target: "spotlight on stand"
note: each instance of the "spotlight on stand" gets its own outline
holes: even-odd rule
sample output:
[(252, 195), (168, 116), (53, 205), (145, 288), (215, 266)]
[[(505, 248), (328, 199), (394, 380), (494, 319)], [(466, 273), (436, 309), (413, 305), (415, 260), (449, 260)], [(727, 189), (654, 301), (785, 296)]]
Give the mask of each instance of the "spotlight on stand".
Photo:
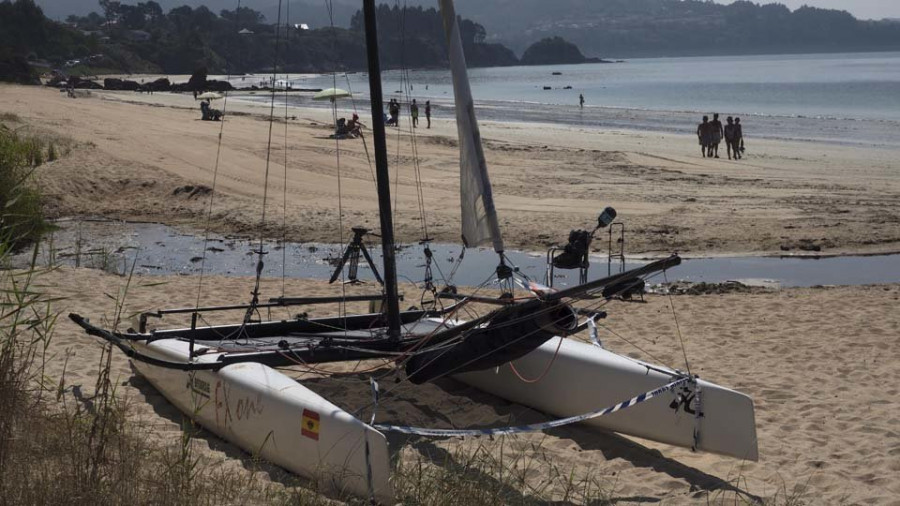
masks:
[(599, 215), (597, 228), (604, 228), (608, 226), (616, 219), (617, 213), (615, 209), (611, 207), (606, 207), (603, 212)]

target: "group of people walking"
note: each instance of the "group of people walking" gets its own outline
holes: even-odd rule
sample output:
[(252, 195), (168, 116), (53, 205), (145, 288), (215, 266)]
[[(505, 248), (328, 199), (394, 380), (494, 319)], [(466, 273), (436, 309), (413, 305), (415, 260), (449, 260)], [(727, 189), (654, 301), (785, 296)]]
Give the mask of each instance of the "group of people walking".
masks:
[[(399, 126), (399, 117), (401, 106), (398, 100), (392, 98), (389, 102), (388, 107), (388, 114), (385, 120), (385, 124), (389, 126)], [(419, 119), (419, 108), (416, 99), (412, 99), (409, 107), (412, 121), (413, 128), (417, 128)], [(427, 128), (431, 128), (431, 106), (430, 100), (425, 102), (424, 111), (427, 123)]]
[(711, 122), (708, 116), (704, 116), (702, 122), (698, 127), (697, 133), (703, 157), (714, 158), (719, 158), (718, 149), (723, 139), (726, 144), (728, 159), (741, 159), (744, 148), (742, 127), (740, 118), (727, 117), (725, 126), (719, 119), (719, 114), (715, 113)]

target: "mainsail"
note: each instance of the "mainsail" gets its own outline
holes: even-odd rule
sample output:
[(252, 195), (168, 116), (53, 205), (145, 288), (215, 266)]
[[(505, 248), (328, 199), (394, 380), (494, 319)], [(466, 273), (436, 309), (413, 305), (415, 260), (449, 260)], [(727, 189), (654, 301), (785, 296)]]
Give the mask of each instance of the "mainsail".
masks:
[(477, 246), (491, 241), (496, 252), (500, 253), (505, 251), (500, 231), (478, 125), (476, 119), (456, 13), (452, 0), (439, 0), (449, 54), (455, 98), (460, 154), (460, 186), (462, 221), (462, 242), (468, 247)]

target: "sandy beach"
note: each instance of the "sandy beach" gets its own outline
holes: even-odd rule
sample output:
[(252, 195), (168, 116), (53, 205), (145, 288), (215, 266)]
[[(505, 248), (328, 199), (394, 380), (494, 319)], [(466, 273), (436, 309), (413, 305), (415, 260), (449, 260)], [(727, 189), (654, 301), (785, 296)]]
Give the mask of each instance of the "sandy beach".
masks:
[[(709, 504), (751, 504), (759, 498), (773, 504), (896, 504), (900, 497), (900, 420), (897, 415), (900, 405), (897, 337), (900, 333), (900, 286), (792, 289), (789, 291), (673, 297), (692, 369), (706, 379), (741, 390), (755, 398), (760, 459), (756, 464), (616, 435), (595, 434), (575, 427), (513, 437), (390, 441), (407, 464), (422, 460), (427, 465), (444, 465), (457, 452), (483, 444), (498, 456), (501, 450), (523, 459), (519, 466), (534, 466), (526, 481), (536, 490), (546, 485), (558, 491), (570, 472), (576, 480), (593, 479), (607, 489), (615, 503)], [(448, 380), (419, 387), (406, 385), (382, 399), (379, 422), (448, 427), (499, 426), (548, 420), (545, 416)], [(667, 297), (649, 295), (646, 304), (612, 304), (607, 326), (622, 338), (605, 331), (600, 336), (608, 348), (631, 356), (679, 367), (683, 366)], [(66, 298), (55, 305), (58, 312), (89, 314), (96, 323), (114, 318), (115, 306), (105, 294), (114, 294), (125, 288), (125, 278), (86, 269), (63, 268), (43, 277), (40, 285), (53, 295)], [(101, 344), (62, 317), (50, 351), (48, 377), (58, 380), (67, 354), (66, 387), (90, 394)], [(135, 418), (152, 434), (177, 434), (181, 414), (144, 381), (133, 375), (124, 355), (115, 353), (113, 375)], [(184, 277), (152, 278), (132, 280), (124, 314), (166, 306), (188, 306), (196, 303), (197, 279)], [(349, 375), (329, 378), (296, 372), (306, 385), (346, 409), (357, 409), (369, 402), (368, 375)], [(243, 475), (252, 472), (249, 457), (204, 432), (198, 443), (204, 457), (217, 464), (228, 464)], [(252, 288), (253, 279), (212, 277), (204, 281), (203, 304), (229, 303)], [(324, 282), (288, 280), (286, 293), (321, 294), (334, 293)], [(264, 478), (277, 483), (284, 471), (263, 465)], [(310, 315), (333, 314), (337, 307), (310, 307)], [(280, 293), (280, 280), (269, 280), (262, 290)], [(326, 366), (327, 370), (350, 372), (355, 364)]]
[[(686, 135), (579, 129), (574, 127), (484, 122), (482, 132), (503, 232), (509, 246), (539, 251), (566, 240), (568, 229), (590, 227), (601, 209), (612, 204), (628, 228), (627, 247), (629, 254), (661, 255), (674, 251), (689, 255), (730, 254), (834, 254), (900, 251), (900, 164), (892, 150), (821, 144), (752, 140), (752, 129), (748, 126), (749, 155), (743, 160), (701, 159), (695, 136)], [(268, 191), (266, 231), (272, 237), (281, 237), (286, 195), (287, 238), (296, 241), (339, 242), (339, 230), (359, 225), (378, 228), (371, 144), (366, 150), (362, 140), (329, 140), (331, 113), (316, 109), (297, 109), (275, 113), (280, 119), (273, 128), (268, 185), (265, 186), (268, 107), (231, 98), (226, 105), (227, 122), (201, 122), (197, 105), (189, 95), (92, 92), (89, 98), (72, 100), (53, 89), (5, 86), (0, 89), (0, 110), (17, 114), (33, 129), (73, 139), (79, 147), (71, 155), (36, 172), (50, 196), (49, 203), (54, 216), (90, 215), (158, 221), (203, 230), (209, 198), (174, 191), (189, 186), (216, 186), (211, 225), (215, 232), (252, 234), (261, 229), (262, 195)], [(421, 178), (428, 236), (444, 242), (458, 242), (458, 158), (453, 121), (436, 121), (433, 129), (417, 128), (415, 137), (391, 128), (387, 142), (397, 205), (396, 224), (401, 241), (416, 242), (425, 235), (417, 206), (416, 166)], [(356, 103), (364, 119), (368, 104)]]
[[(678, 368), (685, 367), (670, 304), (674, 304), (692, 371), (710, 381), (747, 393), (755, 401), (760, 460), (747, 462), (574, 427), (521, 436), (491, 439), (390, 440), (403, 463), (454, 464), (454, 454), (482, 446), (497, 457), (506, 452), (522, 459), (509, 465), (523, 474), (523, 490), (544, 490), (559, 497), (567, 477), (599, 483), (609, 492), (603, 504), (900, 504), (900, 310), (900, 285), (752, 290), (739, 293), (646, 297), (646, 303), (612, 303), (603, 345), (616, 352)], [(746, 160), (702, 159), (694, 136), (485, 122), (482, 131), (503, 231), (509, 246), (538, 251), (566, 239), (569, 229), (590, 227), (603, 207), (613, 205), (628, 228), (627, 251), (631, 255), (854, 254), (900, 251), (900, 164), (894, 151), (825, 144), (754, 140)], [(265, 107), (229, 98), (225, 123), (203, 122), (191, 96), (98, 92), (73, 100), (53, 89), (0, 85), (0, 112), (17, 114), (21, 126), (38, 134), (72, 140), (69, 154), (36, 170), (51, 216), (92, 216), (155, 221), (203, 231), (210, 194), (192, 189), (215, 186), (210, 228), (222, 234), (257, 234), (260, 227), (263, 195), (268, 197), (266, 235), (281, 238), (283, 219), (289, 240), (335, 242), (355, 224), (377, 228), (377, 205), (368, 150), (361, 140), (329, 140), (331, 113), (315, 109), (292, 109), (273, 125), (268, 186), (265, 182), (268, 134)], [(389, 162), (396, 171), (397, 227), (402, 241), (415, 242), (424, 234), (417, 204), (416, 163), (420, 170), (429, 237), (454, 243), (458, 236), (458, 158), (454, 122), (437, 120), (431, 130), (388, 134)], [(482, 427), (546, 421), (546, 415), (489, 396), (447, 379), (434, 384), (399, 389), (382, 401), (379, 422), (429, 426)], [(62, 315), (75, 311), (103, 324), (114, 317), (113, 295), (124, 289), (127, 279), (97, 270), (62, 267), (40, 277), (40, 289), (60, 298), (53, 309)], [(60, 318), (46, 374), (53, 383), (65, 376), (66, 392), (91, 392), (101, 345), (65, 318)], [(113, 354), (113, 376), (136, 421), (162, 441), (179, 435), (181, 415), (145, 381), (134, 375), (125, 356)], [(162, 307), (193, 306), (198, 300), (198, 279), (184, 276), (154, 276), (130, 281), (122, 327), (135, 326), (129, 315)], [(257, 472), (278, 486), (285, 472), (258, 462), (206, 432), (196, 441), (205, 459), (244, 477)], [(346, 409), (356, 409), (369, 400), (367, 376), (352, 374), (325, 377), (294, 371), (304, 384)], [(254, 280), (240, 277), (206, 277), (200, 295), (201, 304), (246, 302)], [(335, 295), (335, 288), (320, 281), (286, 280), (286, 294)], [(263, 280), (263, 293), (282, 293), (281, 278)], [(310, 316), (333, 314), (337, 306), (310, 307)], [(355, 363), (328, 369), (350, 374)]]

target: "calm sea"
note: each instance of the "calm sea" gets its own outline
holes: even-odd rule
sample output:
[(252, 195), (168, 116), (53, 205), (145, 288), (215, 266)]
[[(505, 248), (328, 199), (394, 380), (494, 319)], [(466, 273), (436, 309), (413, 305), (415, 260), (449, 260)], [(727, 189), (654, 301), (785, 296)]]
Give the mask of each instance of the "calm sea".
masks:
[[(502, 121), (536, 121), (590, 127), (692, 133), (703, 114), (740, 115), (746, 136), (900, 148), (900, 52), (879, 53), (634, 59), (623, 63), (470, 69), (470, 80), (480, 119)], [(452, 117), (453, 98), (449, 70), (406, 72), (388, 71), (383, 74), (385, 98), (411, 96), (419, 101), (432, 100), (435, 117)], [(357, 107), (367, 111), (367, 77), (365, 73), (316, 76), (290, 76), (294, 87), (329, 88), (336, 83), (339, 88), (352, 88)], [(325, 106), (302, 96), (289, 96), (292, 104)], [(266, 77), (258, 76), (232, 80), (237, 84), (246, 84)], [(586, 108), (578, 108), (578, 94), (585, 94)], [(352, 108), (349, 100), (341, 101), (341, 108)]]

